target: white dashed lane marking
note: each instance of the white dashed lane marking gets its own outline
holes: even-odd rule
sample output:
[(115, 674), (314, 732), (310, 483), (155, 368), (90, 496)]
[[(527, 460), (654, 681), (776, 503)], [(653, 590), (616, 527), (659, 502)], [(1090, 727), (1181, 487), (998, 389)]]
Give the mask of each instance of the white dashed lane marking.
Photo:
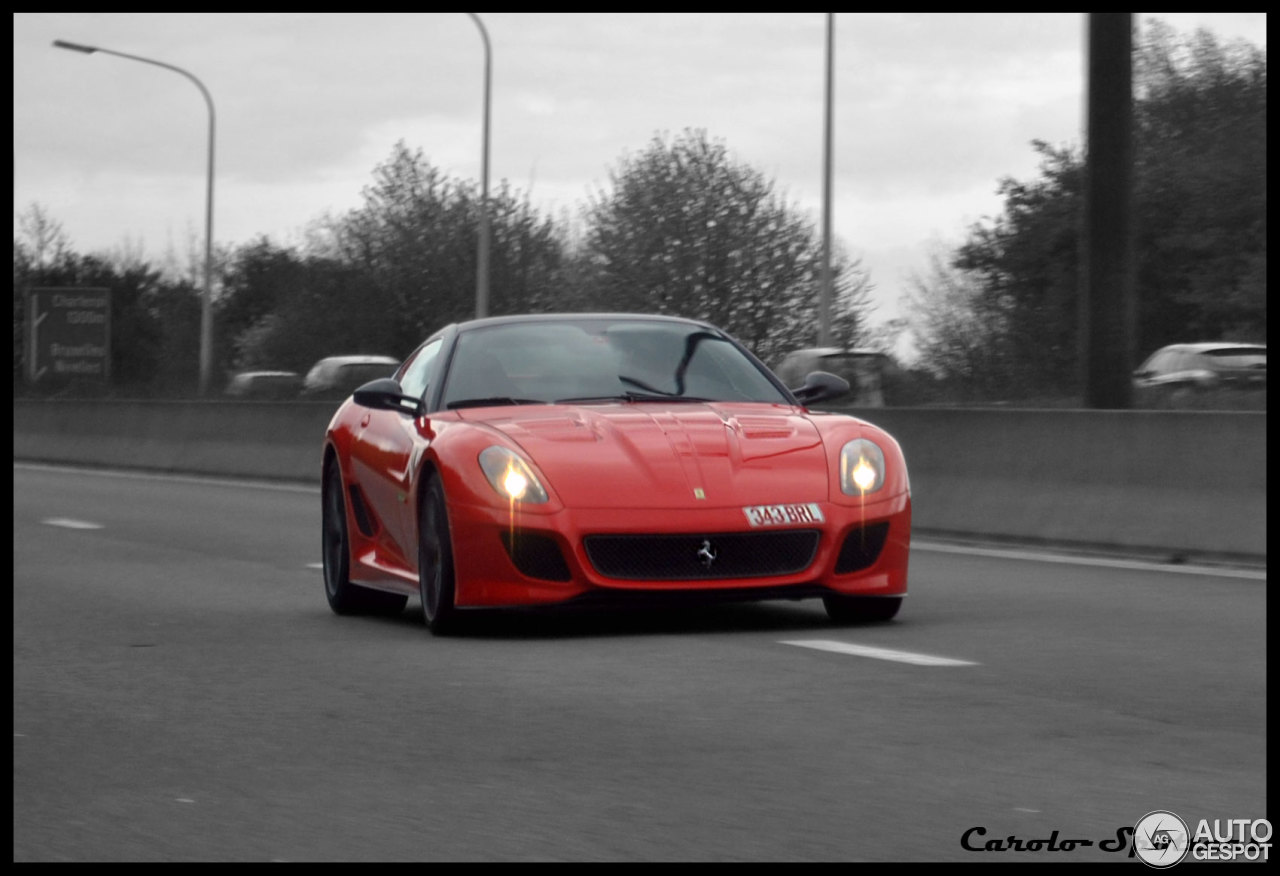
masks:
[(104, 528), (101, 524), (85, 521), (66, 518), (50, 518), (42, 521), (43, 524), (63, 528), (83, 530), (94, 530)]
[(876, 647), (859, 645), (831, 640), (784, 640), (779, 643), (789, 645), (874, 659), (878, 659), (924, 666), (972, 666), (981, 665), (975, 662), (919, 653)]

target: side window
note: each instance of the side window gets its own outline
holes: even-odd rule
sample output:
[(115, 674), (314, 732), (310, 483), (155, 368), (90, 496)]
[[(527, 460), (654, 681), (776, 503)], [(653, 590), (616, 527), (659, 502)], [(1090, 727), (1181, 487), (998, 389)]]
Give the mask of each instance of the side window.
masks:
[(442, 341), (438, 339), (425, 344), (407, 363), (401, 379), (402, 392), (406, 395), (418, 398), (422, 397), (433, 372), (433, 366), (442, 345)]

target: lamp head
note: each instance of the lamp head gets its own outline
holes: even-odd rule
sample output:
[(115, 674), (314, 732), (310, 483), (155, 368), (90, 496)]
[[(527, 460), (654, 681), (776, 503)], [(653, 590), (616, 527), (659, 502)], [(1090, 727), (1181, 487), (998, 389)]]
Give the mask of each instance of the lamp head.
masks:
[(55, 47), (88, 54), (94, 53), (98, 51), (96, 47), (79, 44), (61, 40), (55, 40), (52, 45)]

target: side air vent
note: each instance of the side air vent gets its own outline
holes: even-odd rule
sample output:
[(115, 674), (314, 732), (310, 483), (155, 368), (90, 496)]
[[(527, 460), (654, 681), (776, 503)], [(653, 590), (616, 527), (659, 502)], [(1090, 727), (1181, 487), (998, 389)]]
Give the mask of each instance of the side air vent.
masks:
[(372, 513), (364, 499), (362, 491), (355, 485), (349, 487), (349, 494), (358, 530), (364, 537), (370, 537), (374, 535), (377, 529)]

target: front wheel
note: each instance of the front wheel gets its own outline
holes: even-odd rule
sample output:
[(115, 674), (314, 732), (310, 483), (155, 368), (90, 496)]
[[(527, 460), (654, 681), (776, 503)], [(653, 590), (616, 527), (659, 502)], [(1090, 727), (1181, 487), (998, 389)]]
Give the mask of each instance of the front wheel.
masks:
[(823, 602), (830, 619), (837, 623), (883, 622), (893, 619), (897, 614), (903, 601), (903, 597), (857, 597), (837, 595), (828, 595), (823, 597)]
[(402, 611), (409, 597), (362, 587), (351, 582), (349, 577), (350, 563), (350, 550), (343, 483), (336, 460), (327, 469), (322, 496), (322, 555), (325, 590), (328, 603), (334, 612), (341, 615), (366, 613), (393, 614)]
[(453, 555), (444, 490), (439, 475), (431, 477), (423, 496), (419, 517), (419, 540), (418, 563), (421, 602), (424, 622), (433, 634), (445, 635), (456, 627), (455, 586)]

